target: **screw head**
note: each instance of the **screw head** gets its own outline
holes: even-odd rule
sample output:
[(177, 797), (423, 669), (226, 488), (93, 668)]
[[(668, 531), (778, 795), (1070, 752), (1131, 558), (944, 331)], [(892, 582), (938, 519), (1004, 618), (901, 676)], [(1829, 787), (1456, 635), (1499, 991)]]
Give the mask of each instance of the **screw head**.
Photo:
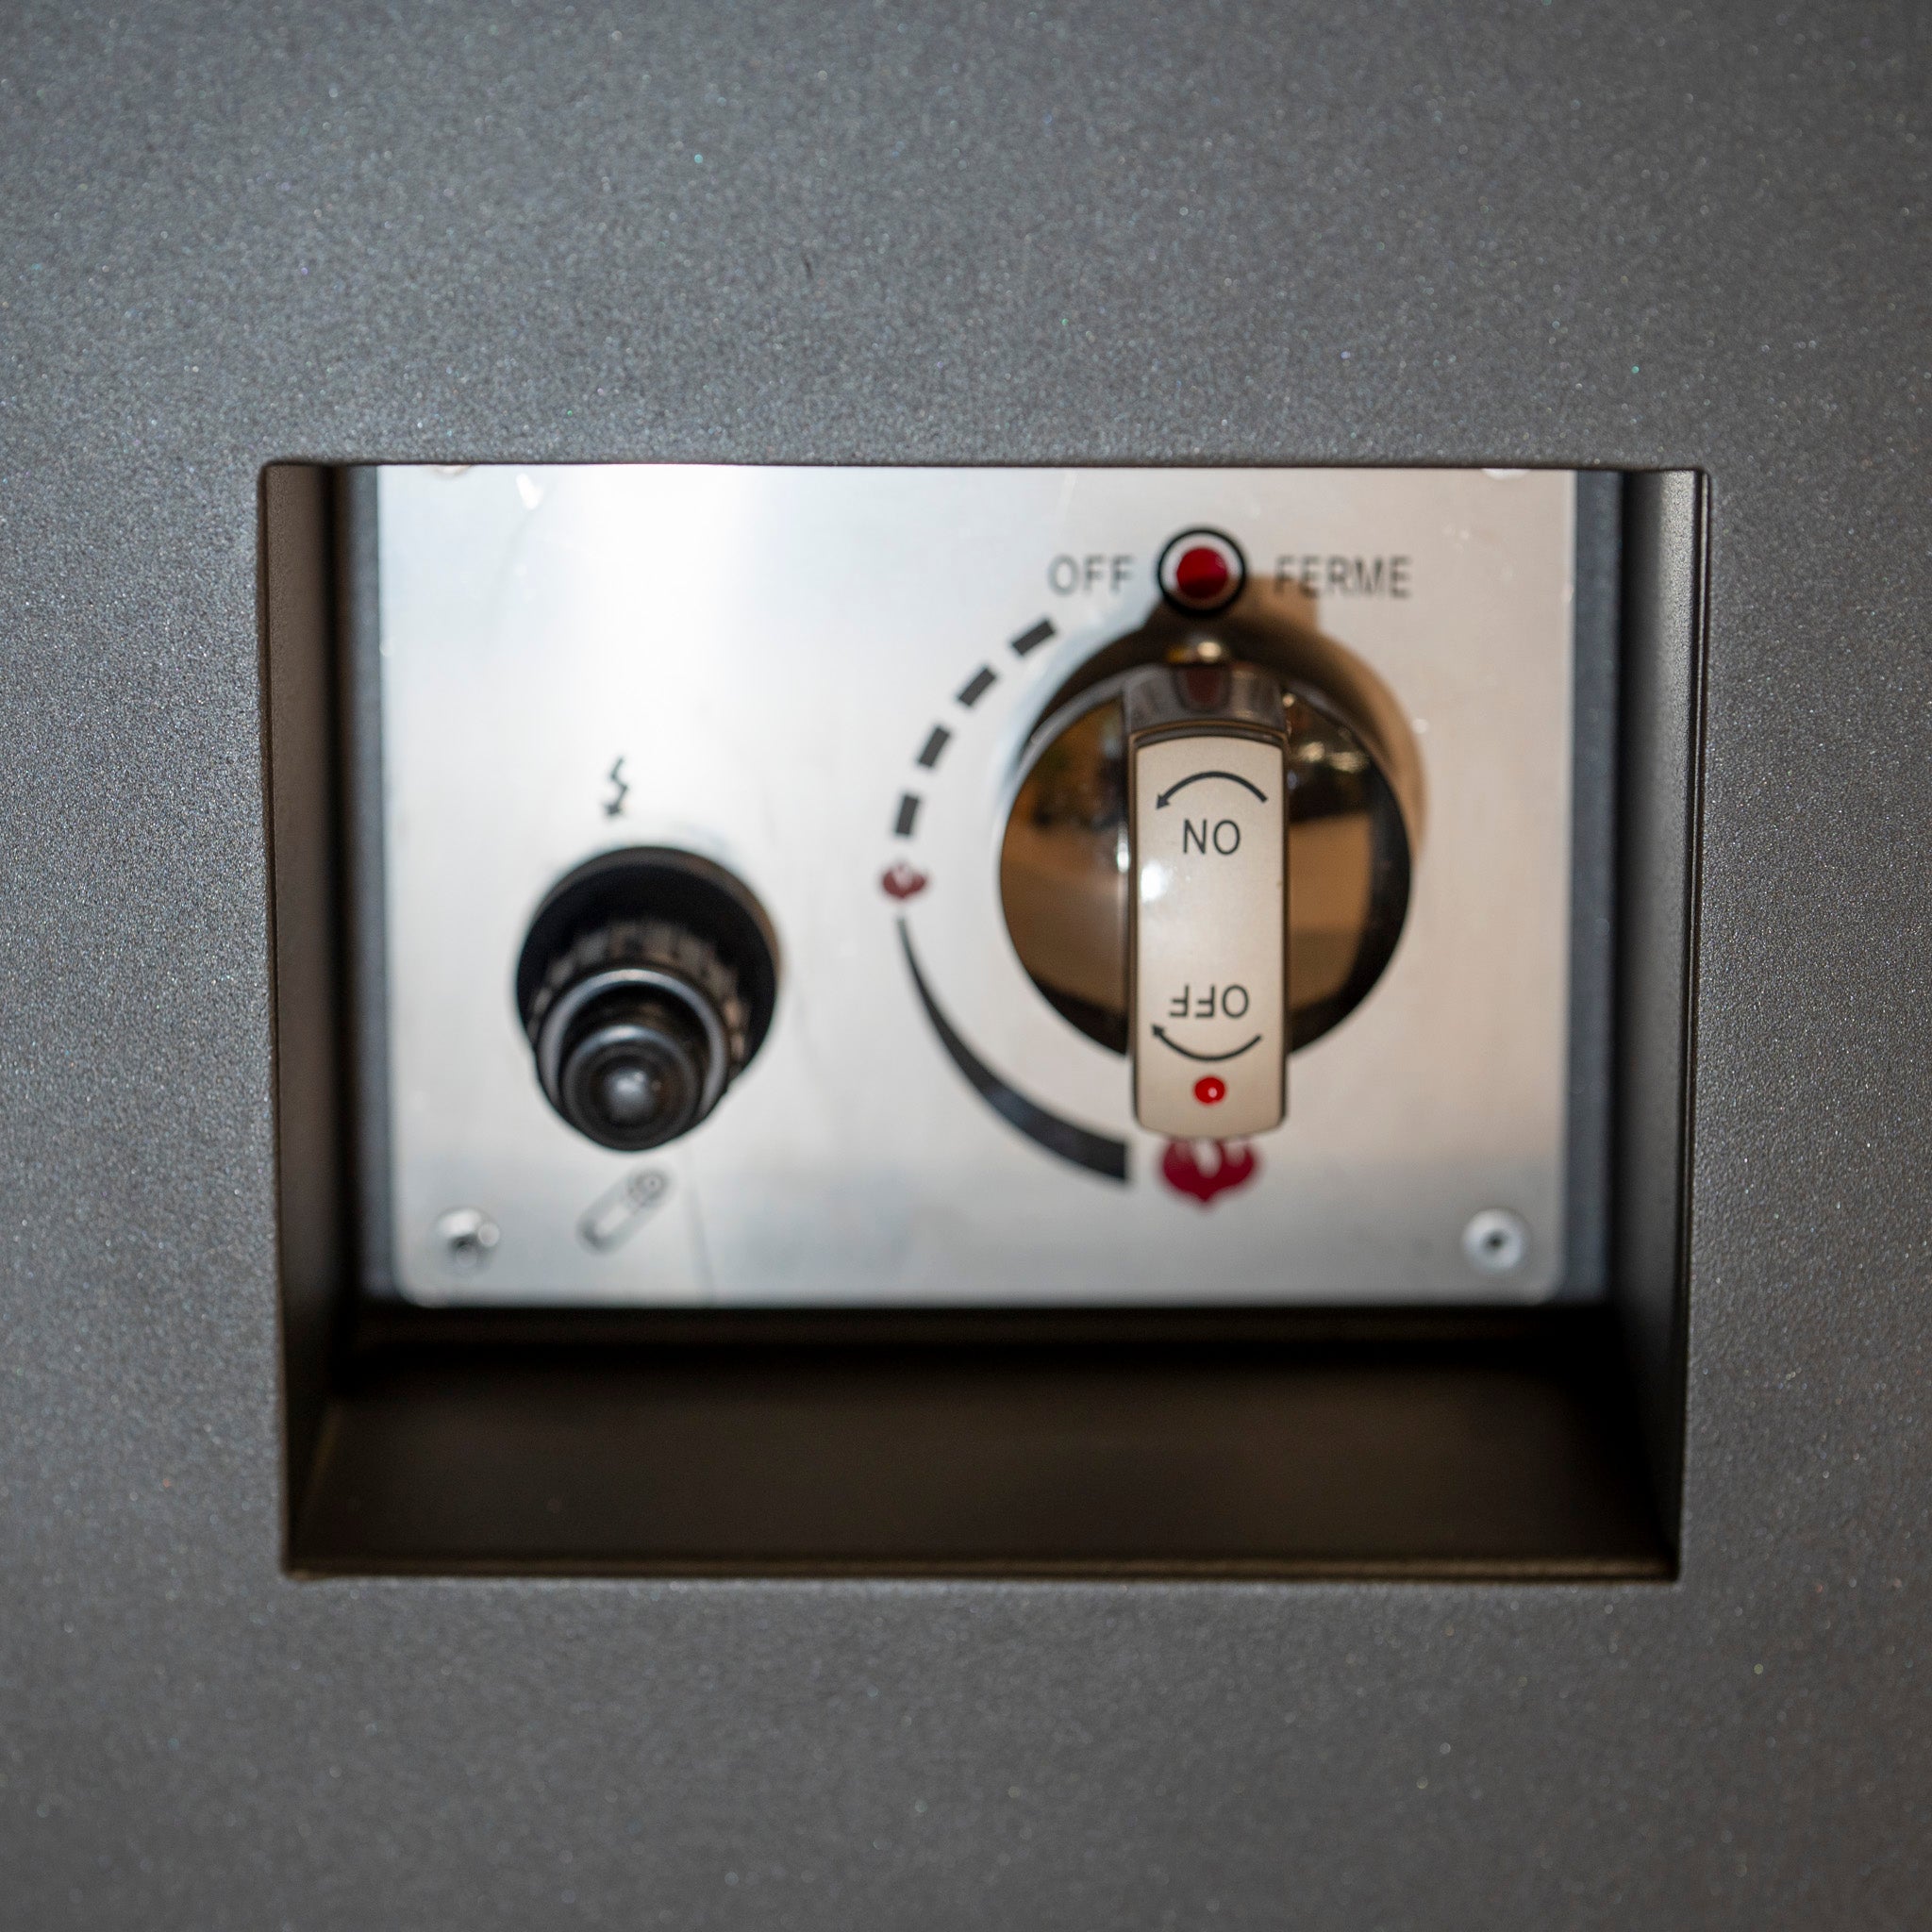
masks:
[(448, 1265), (461, 1273), (475, 1273), (482, 1268), (500, 1241), (500, 1229), (489, 1217), (474, 1208), (458, 1208), (439, 1217), (434, 1231)]
[(1479, 1273), (1499, 1275), (1515, 1271), (1524, 1259), (1528, 1246), (1528, 1230), (1521, 1218), (1506, 1209), (1489, 1208), (1474, 1214), (1461, 1234), (1461, 1247), (1468, 1263)]

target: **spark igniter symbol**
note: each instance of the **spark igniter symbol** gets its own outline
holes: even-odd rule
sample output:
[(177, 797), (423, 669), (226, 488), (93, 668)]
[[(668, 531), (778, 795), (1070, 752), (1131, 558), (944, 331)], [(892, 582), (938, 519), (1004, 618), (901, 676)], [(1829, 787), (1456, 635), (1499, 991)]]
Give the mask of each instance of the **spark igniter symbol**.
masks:
[(622, 775), (625, 758), (620, 755), (615, 760), (608, 775), (609, 783), (615, 788), (611, 796), (605, 801), (603, 809), (607, 817), (614, 818), (622, 814), (630, 787)]

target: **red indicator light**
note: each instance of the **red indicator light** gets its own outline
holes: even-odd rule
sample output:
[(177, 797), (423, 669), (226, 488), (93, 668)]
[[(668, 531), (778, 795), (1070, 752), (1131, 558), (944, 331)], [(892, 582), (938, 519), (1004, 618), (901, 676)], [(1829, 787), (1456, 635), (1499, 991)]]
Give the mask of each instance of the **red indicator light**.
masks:
[(1162, 592), (1176, 608), (1191, 616), (1210, 616), (1227, 608), (1241, 594), (1246, 579), (1246, 564), (1234, 540), (1212, 528), (1201, 527), (1179, 532), (1162, 548), (1156, 575)]
[(1227, 1090), (1224, 1082), (1217, 1076), (1208, 1075), (1197, 1081), (1193, 1089), (1193, 1094), (1197, 1102), (1205, 1106), (1215, 1106), (1224, 1099)]
[(1209, 604), (1220, 599), (1228, 587), (1232, 574), (1227, 559), (1218, 551), (1203, 544), (1185, 550), (1174, 566), (1174, 589), (1183, 599), (1191, 603)]

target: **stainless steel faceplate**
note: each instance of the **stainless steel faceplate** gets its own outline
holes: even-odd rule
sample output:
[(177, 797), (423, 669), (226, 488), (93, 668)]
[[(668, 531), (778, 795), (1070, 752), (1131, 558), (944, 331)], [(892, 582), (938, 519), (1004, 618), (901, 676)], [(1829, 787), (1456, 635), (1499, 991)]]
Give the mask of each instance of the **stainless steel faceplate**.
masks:
[[(1574, 477), (1552, 472), (605, 468), (386, 468), (375, 482), (375, 648), (358, 654), (356, 711), (379, 718), (379, 754), (360, 761), (380, 849), (358, 855), (375, 940), (362, 990), (373, 1093), (367, 1197), (378, 1207), (371, 1285), (421, 1302), (797, 1305), (1519, 1302), (1552, 1292), (1563, 1255), (1570, 904)], [(996, 875), (1001, 836), (1027, 737), (1071, 672), (1150, 613), (1162, 545), (1194, 525), (1225, 531), (1243, 550), (1257, 595), (1311, 593), (1321, 631), (1359, 658), (1400, 700), (1422, 766), (1410, 913), (1387, 974), (1347, 1021), (1292, 1058), (1286, 1124), (1249, 1144), (1166, 1143), (1134, 1126), (1127, 1063), (1074, 1029), (1035, 991), (1006, 937)], [(729, 868), (763, 901), (781, 945), (779, 1006), (764, 1049), (699, 1129), (647, 1156), (611, 1154), (581, 1140), (544, 1103), (515, 1008), (511, 977), (531, 915), (558, 877), (602, 850), (682, 847)]]

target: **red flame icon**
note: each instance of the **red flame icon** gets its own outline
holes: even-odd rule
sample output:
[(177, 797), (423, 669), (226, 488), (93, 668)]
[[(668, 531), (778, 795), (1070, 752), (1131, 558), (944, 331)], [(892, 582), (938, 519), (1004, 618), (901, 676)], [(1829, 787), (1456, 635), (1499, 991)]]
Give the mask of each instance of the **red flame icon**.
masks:
[(885, 893), (897, 900), (907, 900), (924, 891), (929, 882), (929, 877), (903, 859), (894, 862), (883, 874), (880, 882)]
[[(1204, 1208), (1211, 1205), (1217, 1195), (1248, 1184), (1259, 1171), (1258, 1157), (1248, 1143), (1195, 1141), (1171, 1141), (1166, 1147), (1160, 1165), (1161, 1176), (1169, 1187), (1196, 1200)], [(1211, 1165), (1203, 1164), (1203, 1152), (1211, 1148)]]

